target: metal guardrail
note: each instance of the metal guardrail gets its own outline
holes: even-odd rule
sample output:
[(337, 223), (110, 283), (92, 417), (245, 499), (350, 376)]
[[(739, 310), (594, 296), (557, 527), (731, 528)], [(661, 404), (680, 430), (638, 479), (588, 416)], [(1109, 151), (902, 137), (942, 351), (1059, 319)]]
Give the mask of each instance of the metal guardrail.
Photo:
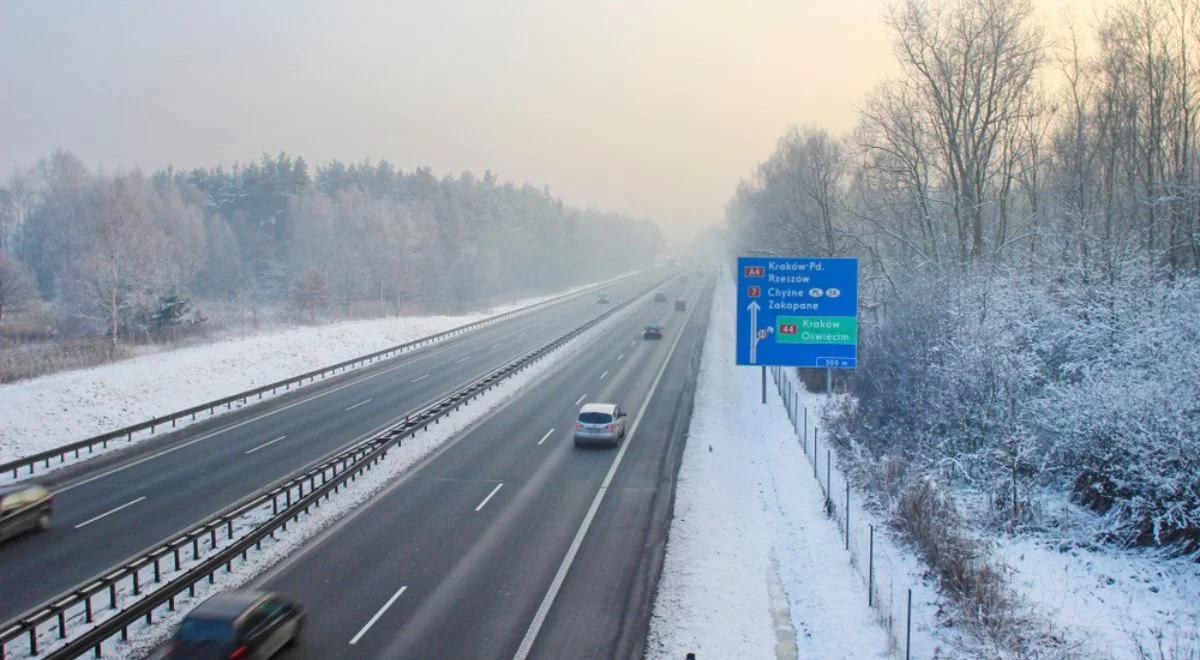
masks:
[(0, 464), (0, 474), (10, 473), (14, 479), (19, 478), (20, 472), (27, 469), (27, 475), (33, 475), (36, 467), (40, 462), (47, 470), (54, 458), (62, 465), (71, 453), (79, 459), (85, 449), (90, 455), (98, 444), (105, 450), (110, 442), (121, 440), (131, 441), (134, 433), (147, 430), (154, 434), (156, 429), (169, 423), (174, 427), (179, 420), (189, 416), (195, 421), (196, 415), (207, 411), (212, 416), (220, 406), (230, 410), (235, 402), (246, 403), (249, 398), (257, 396), (260, 401), (266, 393), (276, 394), (281, 388), (286, 391), (317, 379), (340, 373), (357, 366), (371, 363), (528, 313), (536, 309), (566, 300), (635, 276), (632, 274), (594, 285), (578, 291), (428, 336), (255, 388), (122, 428)]
[[(100, 657), (103, 643), (117, 635), (127, 640), (129, 626), (144, 618), (149, 624), (159, 607), (175, 610), (175, 600), (185, 591), (194, 596), (196, 585), (205, 579), (211, 583), (221, 568), (231, 571), (234, 559), (245, 559), (252, 548), (258, 550), (264, 541), (334, 494), (386, 456), (388, 449), (462, 407), (510, 376), (526, 368), (654, 290), (659, 283), (615, 306), (589, 321), (420, 410), (406, 416), (405, 421), (326, 460), (291, 475), (266, 491), (252, 496), (170, 540), (132, 558), (24, 614), (0, 629), (0, 660), (7, 658), (6, 651), (23, 639), (29, 656), (40, 658), (44, 648), (69, 637), (68, 625), (94, 625), (91, 629), (49, 652), (48, 658), (76, 658), (90, 650)], [(235, 540), (235, 520), (270, 505), (271, 515)], [(174, 578), (164, 581), (163, 566), (177, 571), (190, 553), (190, 561), (204, 560)], [(121, 601), (126, 592), (134, 601), (122, 608)], [(119, 611), (106, 618), (96, 616), (98, 611)], [(40, 639), (48, 632), (54, 637), (48, 643)], [(145, 594), (148, 585), (154, 592)]]

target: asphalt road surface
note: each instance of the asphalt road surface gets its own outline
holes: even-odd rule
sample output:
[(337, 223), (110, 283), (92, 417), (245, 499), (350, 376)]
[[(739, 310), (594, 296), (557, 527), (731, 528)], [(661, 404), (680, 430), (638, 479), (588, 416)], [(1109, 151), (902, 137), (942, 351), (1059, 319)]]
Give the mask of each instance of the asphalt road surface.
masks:
[[(143, 550), (174, 535), (323, 456), (329, 455), (390, 425), (408, 414), (607, 310), (588, 293), (380, 363), (304, 387), (293, 392), (55, 472), (37, 480), (55, 490), (55, 520), (50, 531), (18, 537), (0, 545), (0, 621), (6, 621)], [(661, 271), (631, 278), (606, 289), (615, 304), (645, 290), (664, 275)]]
[[(687, 296), (688, 312), (675, 311), (672, 302), (656, 303), (648, 296), (631, 314), (589, 341), (580, 352), (450, 442), (413, 470), (259, 579), (256, 585), (294, 597), (308, 608), (308, 624), (301, 641), (281, 658), (514, 658), (624, 658), (641, 656), (648, 627), (651, 601), (660, 570), (673, 500), (674, 484), (690, 414), (712, 287), (695, 277), (689, 287), (676, 280), (666, 288), (670, 299)], [(575, 448), (572, 439), (573, 423), (582, 402), (616, 402), (629, 412), (630, 431), (620, 449)], [(665, 324), (664, 340), (642, 340), (640, 327), (658, 319)]]

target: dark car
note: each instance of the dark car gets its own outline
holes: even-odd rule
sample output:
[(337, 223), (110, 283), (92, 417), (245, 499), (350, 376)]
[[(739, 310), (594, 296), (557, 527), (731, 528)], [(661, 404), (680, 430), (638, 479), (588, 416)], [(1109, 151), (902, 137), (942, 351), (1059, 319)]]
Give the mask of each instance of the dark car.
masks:
[(660, 291), (655, 293), (654, 300), (657, 302), (667, 302), (667, 297), (665, 293)]
[(662, 330), (663, 330), (662, 326), (655, 324), (650, 324), (645, 326), (643, 333), (643, 339), (661, 339), (663, 336)]
[(45, 530), (50, 526), (53, 512), (53, 495), (45, 487), (32, 483), (23, 483), (0, 487), (0, 541), (31, 530)]
[(686, 301), (683, 299), (677, 299), (674, 303), (674, 309), (677, 311), (686, 311)]
[(186, 616), (170, 642), (165, 657), (172, 659), (204, 660), (213, 659), (257, 659), (264, 660), (273, 656), (282, 648), (298, 641), (305, 619), (303, 607), (275, 593), (248, 590), (219, 593), (204, 601)]

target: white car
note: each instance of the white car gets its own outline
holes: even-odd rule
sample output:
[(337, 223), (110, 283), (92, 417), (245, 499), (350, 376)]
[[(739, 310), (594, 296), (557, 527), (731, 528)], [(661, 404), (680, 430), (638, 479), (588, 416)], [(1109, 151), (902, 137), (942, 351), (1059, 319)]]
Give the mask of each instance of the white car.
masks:
[(587, 403), (582, 406), (575, 425), (574, 440), (576, 447), (592, 443), (605, 443), (615, 448), (626, 434), (626, 413), (620, 410), (619, 405), (607, 403)]

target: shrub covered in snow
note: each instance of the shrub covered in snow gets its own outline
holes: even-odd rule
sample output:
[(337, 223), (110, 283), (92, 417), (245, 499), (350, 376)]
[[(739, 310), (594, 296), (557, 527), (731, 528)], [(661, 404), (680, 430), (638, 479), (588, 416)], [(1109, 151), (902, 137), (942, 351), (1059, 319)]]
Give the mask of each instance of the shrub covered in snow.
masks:
[(1063, 493), (1103, 515), (1102, 535), (1123, 542), (1193, 551), (1200, 547), (1200, 281), (1195, 277), (1169, 280), (1140, 269), (1129, 268), (1099, 282), (1073, 273), (1049, 280), (1008, 273), (957, 279), (953, 286), (937, 280), (912, 284), (863, 328), (853, 398), (844, 400), (834, 415), (836, 439), (866, 472), (895, 497), (917, 481), (932, 478), (954, 488), (960, 505), (982, 522), (1013, 527), (1055, 523), (1052, 516), (1038, 505), (1043, 493)]

